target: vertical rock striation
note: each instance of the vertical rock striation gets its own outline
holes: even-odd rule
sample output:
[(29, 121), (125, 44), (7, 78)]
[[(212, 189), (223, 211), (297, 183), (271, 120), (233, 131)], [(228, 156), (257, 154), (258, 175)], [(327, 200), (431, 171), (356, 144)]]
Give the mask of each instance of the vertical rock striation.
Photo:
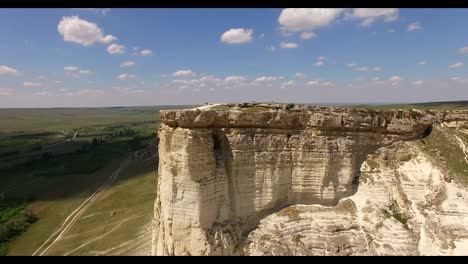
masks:
[[(398, 141), (414, 140), (428, 135), (432, 128), (433, 118), (416, 111), (382, 111), (275, 104), (244, 104), (240, 105), (220, 105), (199, 109), (161, 111), (162, 123), (159, 132), (159, 176), (153, 233), (153, 255), (221, 255), (248, 254), (250, 249), (244, 246), (249, 233), (259, 224), (260, 220), (288, 206), (297, 204), (323, 207), (356, 208), (338, 201), (357, 193), (360, 169), (367, 156), (380, 148)], [(351, 221), (358, 218), (355, 208), (350, 211), (339, 210), (333, 214)], [(356, 241), (366, 241), (366, 235), (361, 230), (353, 236)], [(363, 252), (368, 249), (362, 247), (341, 252)], [(257, 245), (252, 248), (255, 253), (262, 252)], [(328, 252), (326, 248), (318, 247), (317, 252)], [(297, 243), (302, 239), (295, 237)]]

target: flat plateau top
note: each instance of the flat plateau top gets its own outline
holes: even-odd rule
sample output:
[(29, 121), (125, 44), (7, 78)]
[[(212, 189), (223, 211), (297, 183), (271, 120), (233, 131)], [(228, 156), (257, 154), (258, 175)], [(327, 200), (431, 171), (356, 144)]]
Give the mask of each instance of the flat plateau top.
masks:
[[(176, 128), (257, 128), (292, 129), (305, 129), (310, 128), (315, 130), (328, 131), (371, 132), (377, 132), (386, 134), (409, 135), (420, 134), (434, 123), (434, 118), (441, 119), (433, 115), (429, 115), (419, 110), (381, 110), (358, 108), (331, 107), (295, 104), (273, 103), (242, 103), (238, 104), (210, 104), (189, 109), (160, 110), (161, 122), (168, 126)], [(464, 119), (468, 120), (468, 113), (462, 114)]]

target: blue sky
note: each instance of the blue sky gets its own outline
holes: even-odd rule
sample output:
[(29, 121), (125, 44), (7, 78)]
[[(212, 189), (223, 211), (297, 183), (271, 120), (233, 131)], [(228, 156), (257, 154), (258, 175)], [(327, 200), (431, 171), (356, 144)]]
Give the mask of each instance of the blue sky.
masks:
[(56, 107), (179, 104), (194, 104), (206, 102), (267, 101), (322, 103), (340, 103), (402, 102), (454, 100), (468, 100), (468, 33), (468, 10), (459, 9), (347, 9), (0, 9), (0, 107)]

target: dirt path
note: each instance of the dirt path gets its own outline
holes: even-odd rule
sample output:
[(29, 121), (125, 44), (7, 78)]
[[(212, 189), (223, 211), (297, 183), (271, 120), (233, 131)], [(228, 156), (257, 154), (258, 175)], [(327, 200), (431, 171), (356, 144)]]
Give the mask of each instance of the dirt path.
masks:
[(119, 227), (126, 222), (130, 221), (134, 219), (148, 215), (148, 213), (142, 215), (140, 215), (125, 219), (122, 221), (117, 225), (107, 232), (101, 235), (90, 240), (76, 248), (66, 253), (64, 256), (66, 256), (78, 250), (95, 241), (102, 238), (111, 233)]
[(42, 150), (45, 149), (46, 149), (62, 144), (66, 142), (67, 142), (71, 141), (75, 139), (78, 133), (78, 131), (76, 131), (72, 137), (73, 138), (70, 138), (66, 140), (61, 141), (50, 145), (46, 146), (43, 147)]
[(461, 147), (463, 152), (464, 152), (465, 158), (465, 160), (468, 164), (468, 156), (466, 148), (466, 146), (461, 138), (456, 135), (453, 135), (458, 139), (459, 143), (460, 147)]
[(127, 165), (131, 158), (131, 156), (123, 161), (120, 165), (118, 169), (117, 168), (102, 186), (101, 186), (77, 208), (71, 213), (53, 234), (31, 255), (33, 256), (37, 255), (41, 256), (45, 254), (57, 241), (61, 239), (63, 235), (67, 232), (78, 219), (86, 210), (90, 206), (94, 203), (94, 202), (100, 195), (116, 178), (122, 169)]

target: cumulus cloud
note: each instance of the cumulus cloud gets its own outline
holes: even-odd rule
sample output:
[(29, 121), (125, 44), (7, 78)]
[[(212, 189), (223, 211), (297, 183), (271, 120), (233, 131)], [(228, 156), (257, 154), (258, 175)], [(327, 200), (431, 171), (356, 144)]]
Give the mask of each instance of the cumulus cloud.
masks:
[(394, 82), (398, 82), (402, 80), (402, 78), (398, 76), (393, 76), (389, 78), (389, 81)]
[(118, 45), (120, 44), (112, 43), (114, 44), (109, 45), (107, 49), (107, 52), (110, 54), (123, 54), (125, 49), (126, 48), (122, 45)]
[(410, 24), (407, 26), (407, 31), (412, 31), (421, 30), (422, 28), (419, 22), (415, 22)]
[(361, 26), (365, 26), (363, 27), (369, 26), (374, 22), (379, 19), (383, 19), (386, 22), (390, 22), (395, 20), (398, 18), (399, 12), (398, 8), (354, 8), (352, 13), (347, 16), (351, 18), (360, 19), (361, 21)]
[(275, 46), (271, 45), (269, 46), (267, 46), (267, 50), (268, 50), (272, 52), (274, 52), (276, 50)]
[(350, 63), (345, 66), (352, 68), (353, 68), (357, 66), (357, 64), (355, 63)]
[(321, 56), (319, 56), (319, 58), (318, 56), (314, 65), (317, 67), (323, 66), (325, 62), (326, 58), (327, 57)]
[(140, 55), (143, 56), (149, 56), (153, 54), (153, 51), (149, 49), (144, 49), (140, 51)]
[(237, 83), (246, 81), (248, 79), (244, 76), (229, 76), (224, 79), (224, 81), (227, 83)]
[(17, 69), (4, 65), (0, 65), (0, 75), (18, 75), (19, 73)]
[(333, 22), (337, 17), (341, 12), (342, 14), (343, 9), (333, 8), (287, 8), (283, 9), (278, 19), (280, 25), (282, 30), (288, 32), (307, 32), (314, 29), (326, 26)]
[(314, 79), (316, 80), (312, 80), (306, 83), (307, 86), (334, 86), (334, 84), (333, 83), (329, 81), (323, 82), (318, 79)]
[(367, 67), (359, 67), (355, 69), (358, 71), (364, 72), (368, 71), (368, 68)]
[(255, 78), (255, 82), (267, 82), (274, 81), (278, 79), (276, 76), (263, 76), (261, 77), (260, 77), (256, 79)]
[(28, 87), (38, 87), (42, 86), (42, 83), (34, 82), (23, 82), (23, 86)]
[(195, 73), (191, 70), (179, 70), (175, 72), (172, 75), (175, 77), (191, 77), (195, 75)]
[(294, 48), (298, 48), (298, 44), (297, 43), (293, 43), (281, 42), (280, 45), (280, 47), (284, 49), (287, 48), (287, 49)]
[(449, 65), (449, 68), (452, 69), (460, 68), (464, 66), (464, 63), (462, 62), (459, 62)]
[(371, 69), (374, 71), (381, 71), (382, 69), (382, 68), (378, 66), (375, 66)]
[(230, 29), (222, 34), (220, 39), (222, 43), (235, 44), (248, 43), (252, 42), (253, 29), (235, 28), (237, 29)]
[(76, 78), (80, 78), (82, 76), (80, 75), (85, 75), (92, 74), (92, 71), (87, 69), (80, 69), (79, 67), (73, 66), (65, 66), (64, 69), (66, 75), (69, 76)]
[(122, 62), (120, 65), (121, 68), (130, 67), (136, 66), (134, 65), (137, 64), (133, 61), (124, 61), (126, 62)]
[(122, 81), (125, 80), (127, 80), (136, 78), (136, 75), (134, 74), (122, 74), (117, 77), (117, 78)]
[(463, 47), (458, 50), (459, 52), (459, 53), (463, 54), (468, 53), (468, 46), (464, 46), (466, 47)]
[(413, 84), (414, 85), (422, 85), (423, 83), (423, 81), (421, 80), (416, 80), (418, 81), (414, 81)]
[(294, 82), (296, 81), (290, 80), (285, 82), (284, 82), (280, 85), (280, 89), (286, 89), (294, 87), (296, 83)]
[(302, 78), (305, 78), (307, 75), (305, 73), (299, 72), (294, 75), (298, 78), (304, 79)]
[(94, 23), (81, 19), (77, 16), (72, 16), (70, 17), (62, 17), (62, 19), (58, 25), (58, 29), (59, 33), (63, 36), (64, 41), (72, 42), (80, 44), (84, 46), (90, 46), (96, 42), (103, 43), (107, 44), (117, 39), (115, 36), (109, 35), (104, 35), (102, 30)]
[(0, 88), (0, 96), (7, 96), (12, 94), (13, 92), (13, 90), (12, 89), (4, 88)]
[(300, 38), (303, 39), (311, 39), (317, 37), (317, 35), (313, 32), (303, 32), (300, 34)]
[(428, 63), (425, 61), (422, 61), (418, 62), (418, 65), (425, 65)]

